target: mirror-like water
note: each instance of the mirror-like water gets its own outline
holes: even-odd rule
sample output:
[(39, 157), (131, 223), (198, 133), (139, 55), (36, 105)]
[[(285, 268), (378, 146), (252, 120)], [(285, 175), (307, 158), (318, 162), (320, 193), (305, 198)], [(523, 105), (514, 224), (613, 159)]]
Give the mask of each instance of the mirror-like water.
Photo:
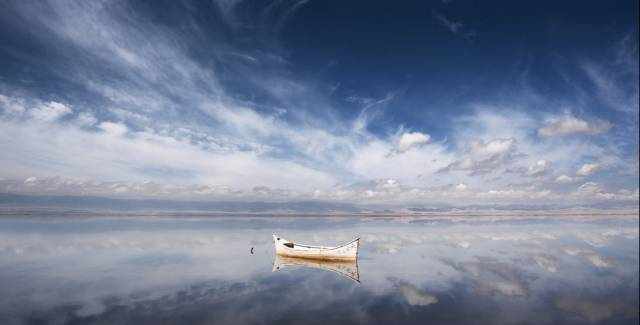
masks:
[[(473, 219), (469, 221), (400, 219), (326, 218), (230, 218), (132, 217), (123, 218), (5, 217), (0, 219), (0, 324), (52, 323), (219, 324), (266, 323), (417, 323), (531, 324), (639, 323), (638, 216), (605, 218), (555, 217), (540, 219)], [(361, 247), (357, 265), (336, 265), (275, 259), (271, 233), (307, 244), (334, 245), (361, 236)]]

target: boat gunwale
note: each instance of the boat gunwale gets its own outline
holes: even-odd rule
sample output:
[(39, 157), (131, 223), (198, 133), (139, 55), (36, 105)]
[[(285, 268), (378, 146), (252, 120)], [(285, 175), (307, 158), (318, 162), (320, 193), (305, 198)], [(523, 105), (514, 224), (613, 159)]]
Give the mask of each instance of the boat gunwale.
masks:
[[(360, 240), (359, 236), (358, 238), (344, 244), (334, 247), (314, 246), (310, 245), (298, 244), (292, 241), (288, 241), (293, 244), (294, 244), (294, 248), (287, 247), (288, 249), (292, 249), (295, 250), (295, 247), (298, 246), (309, 248), (327, 250), (333, 250), (341, 248), (349, 245)], [(278, 237), (279, 238), (283, 239), (284, 238)], [(284, 244), (280, 244), (283, 245), (284, 247)]]

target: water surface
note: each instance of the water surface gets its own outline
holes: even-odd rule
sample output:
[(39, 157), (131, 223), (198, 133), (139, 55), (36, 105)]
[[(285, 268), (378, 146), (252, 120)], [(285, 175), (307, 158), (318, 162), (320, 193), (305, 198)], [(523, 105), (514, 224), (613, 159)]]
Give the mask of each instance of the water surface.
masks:
[[(538, 218), (367, 218), (179, 217), (9, 217), (0, 218), (0, 324), (56, 323), (81, 324), (115, 323), (164, 324), (192, 323), (197, 324), (335, 323), (422, 324), (426, 323), (475, 324), (637, 324), (639, 312), (638, 216), (595, 217), (565, 216)], [(337, 272), (304, 265), (275, 268), (271, 233), (309, 244), (331, 245), (361, 237), (361, 247), (357, 267), (360, 283)]]

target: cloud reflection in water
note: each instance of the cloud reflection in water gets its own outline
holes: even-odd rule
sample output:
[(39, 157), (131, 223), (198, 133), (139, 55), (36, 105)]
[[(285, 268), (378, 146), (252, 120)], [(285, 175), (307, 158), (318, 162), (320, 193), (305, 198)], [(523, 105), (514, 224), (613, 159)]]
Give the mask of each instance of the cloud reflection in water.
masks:
[[(632, 217), (610, 220), (553, 219), (542, 221), (490, 221), (425, 223), (385, 220), (260, 218), (256, 219), (206, 218), (180, 220), (176, 218), (74, 219), (58, 218), (0, 218), (0, 280), (3, 290), (0, 299), (0, 322), (5, 323), (24, 323), (40, 321), (79, 323), (115, 322), (120, 323), (206, 323), (323, 322), (422, 323), (428, 320), (451, 323), (586, 323), (622, 323), (638, 321), (638, 218)], [(335, 273), (308, 267), (285, 268), (272, 273), (274, 257), (270, 237), (273, 232), (282, 233), (293, 239), (315, 244), (335, 245), (358, 234), (363, 240), (356, 270), (362, 283), (357, 283)]]

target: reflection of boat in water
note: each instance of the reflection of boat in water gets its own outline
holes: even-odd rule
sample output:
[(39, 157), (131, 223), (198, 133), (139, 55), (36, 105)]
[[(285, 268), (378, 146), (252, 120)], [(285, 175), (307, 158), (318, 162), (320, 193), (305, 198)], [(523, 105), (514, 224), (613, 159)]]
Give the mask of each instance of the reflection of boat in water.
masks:
[(274, 242), (276, 253), (277, 255), (293, 257), (298, 257), (310, 259), (331, 260), (356, 260), (359, 244), (359, 238), (352, 241), (336, 247), (313, 246), (298, 244), (280, 237), (273, 235)]
[(276, 255), (275, 257), (272, 271), (275, 272), (285, 267), (296, 267), (300, 266), (319, 269), (328, 270), (349, 278), (359, 283), (359, 274), (357, 260), (344, 261), (328, 260), (313, 259)]

